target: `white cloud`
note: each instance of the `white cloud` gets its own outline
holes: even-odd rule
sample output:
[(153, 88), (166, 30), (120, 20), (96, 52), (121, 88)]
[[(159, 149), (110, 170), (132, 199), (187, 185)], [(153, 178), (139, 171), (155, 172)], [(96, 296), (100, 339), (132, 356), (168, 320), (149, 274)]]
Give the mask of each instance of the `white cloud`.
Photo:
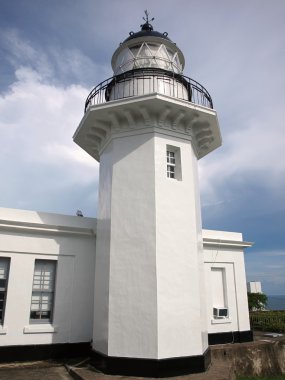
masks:
[[(220, 188), (229, 188), (233, 181), (247, 184), (250, 180), (254, 183), (260, 183), (262, 187), (274, 192), (284, 191), (285, 185), (285, 162), (282, 158), (281, 153), (283, 151), (284, 139), (284, 130), (282, 112), (282, 108), (277, 104), (268, 109), (263, 109), (249, 120), (246, 126), (236, 126), (227, 132), (225, 146), (220, 148), (221, 152), (217, 152), (201, 160), (199, 168), (201, 188), (206, 204), (210, 204), (224, 201), (226, 200), (220, 199)], [(235, 197), (235, 190), (230, 196)]]
[(16, 69), (21, 65), (33, 68), (39, 75), (42, 79), (47, 78), (51, 79), (54, 73), (51, 62), (49, 62), (46, 53), (41, 49), (34, 46), (28, 41), (20, 37), (20, 33), (15, 29), (11, 29), (1, 30), (1, 41), (4, 46), (6, 46), (7, 52), (7, 58), (14, 67)]
[[(258, 256), (263, 256), (272, 258), (279, 257), (285, 257), (285, 249), (283, 250), (272, 250), (260, 251), (258, 252)], [(280, 268), (280, 265), (276, 267)], [(285, 280), (285, 275), (284, 278)]]
[(38, 80), (51, 84), (63, 84), (78, 83), (91, 86), (96, 84), (106, 77), (110, 76), (110, 67), (98, 64), (85, 55), (78, 48), (67, 48), (60, 46), (51, 45), (47, 46), (36, 45), (21, 37), (20, 32), (16, 29), (5, 29), (1, 31), (0, 42), (6, 47), (8, 60), (12, 65), (17, 73), (18, 80), (22, 73), (18, 68), (25, 67), (25, 79), (28, 74), (28, 68), (35, 76), (37, 72)]
[[(12, 207), (22, 207), (33, 208), (34, 197), (48, 200), (51, 196), (64, 199), (67, 193), (71, 193), (75, 186), (94, 186), (89, 197), (93, 201), (98, 181), (98, 163), (72, 142), (72, 136), (78, 125), (83, 115), (84, 103), (89, 91), (81, 85), (62, 86), (47, 82), (46, 72), (31, 67), (22, 65), (17, 68), (15, 72), (16, 80), (5, 93), (0, 96), (0, 129), (1, 133), (0, 148), (1, 155), (0, 168), (2, 174), (1, 197), (1, 204), (11, 206), (10, 199), (19, 199)], [(61, 212), (57, 199), (54, 203), (55, 210), (48, 210)], [(27, 53), (28, 57), (33, 57), (33, 50), (31, 47)], [(36, 58), (39, 62), (46, 61), (46, 56)], [(18, 51), (22, 50), (22, 45), (16, 44)]]

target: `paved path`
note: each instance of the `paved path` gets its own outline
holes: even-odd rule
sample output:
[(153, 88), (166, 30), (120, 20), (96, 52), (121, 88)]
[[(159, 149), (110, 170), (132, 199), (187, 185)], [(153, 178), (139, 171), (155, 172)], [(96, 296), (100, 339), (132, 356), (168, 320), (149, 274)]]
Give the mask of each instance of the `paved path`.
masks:
[[(128, 379), (133, 380), (143, 380), (143, 378), (139, 377), (116, 376), (106, 375), (96, 371), (93, 367), (85, 364), (83, 368), (71, 366), (68, 366), (70, 374), (65, 366), (61, 363), (46, 361), (39, 361), (37, 362), (2, 364), (0, 366), (0, 380), (70, 380), (74, 379), (79, 380), (124, 380)], [(233, 379), (225, 362), (216, 361), (214, 365), (211, 365), (206, 373), (188, 375), (170, 378), (173, 380), (229, 380)], [(147, 380), (151, 380), (154, 378), (147, 378)]]
[(15, 363), (12, 365), (1, 365), (0, 370), (0, 380), (74, 380), (68, 373), (67, 369), (62, 364), (58, 365), (53, 364), (45, 362), (34, 362), (32, 363), (26, 363), (25, 365), (17, 363)]
[[(225, 362), (217, 362), (209, 368), (207, 372), (202, 373), (169, 378), (166, 379), (175, 380), (234, 380), (235, 378), (234, 374), (230, 370), (228, 366)], [(91, 367), (79, 368), (71, 368), (71, 373), (75, 379), (82, 380), (124, 380), (128, 379), (133, 380), (140, 380), (144, 379), (151, 380), (156, 380), (158, 379), (150, 378), (133, 377), (121, 376), (107, 375), (97, 372)], [(164, 377), (160, 379), (165, 379)]]

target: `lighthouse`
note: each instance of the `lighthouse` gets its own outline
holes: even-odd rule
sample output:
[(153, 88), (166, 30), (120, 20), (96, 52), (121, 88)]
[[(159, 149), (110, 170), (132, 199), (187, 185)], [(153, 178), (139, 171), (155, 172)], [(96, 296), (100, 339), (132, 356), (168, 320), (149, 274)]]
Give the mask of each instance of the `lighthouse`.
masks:
[(147, 14), (139, 32), (131, 32), (114, 53), (112, 59), (113, 77), (104, 81), (93, 89), (86, 100), (84, 116), (74, 135), (74, 141), (100, 163), (99, 198), (97, 221), (94, 297), (94, 319), (92, 349), (94, 364), (105, 373), (125, 375), (158, 377), (178, 375), (206, 370), (210, 362), (207, 327), (200, 199), (197, 169), (197, 161), (220, 146), (221, 140), (217, 116), (209, 93), (201, 84), (183, 74), (185, 62), (182, 52), (166, 33), (155, 31)]

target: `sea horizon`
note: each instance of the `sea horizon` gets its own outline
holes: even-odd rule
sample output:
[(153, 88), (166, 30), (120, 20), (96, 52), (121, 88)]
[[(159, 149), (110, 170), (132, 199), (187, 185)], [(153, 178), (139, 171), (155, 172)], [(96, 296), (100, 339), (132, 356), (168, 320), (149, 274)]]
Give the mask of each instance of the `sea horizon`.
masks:
[(270, 310), (285, 310), (285, 295), (267, 295), (268, 299), (267, 303), (266, 308)]

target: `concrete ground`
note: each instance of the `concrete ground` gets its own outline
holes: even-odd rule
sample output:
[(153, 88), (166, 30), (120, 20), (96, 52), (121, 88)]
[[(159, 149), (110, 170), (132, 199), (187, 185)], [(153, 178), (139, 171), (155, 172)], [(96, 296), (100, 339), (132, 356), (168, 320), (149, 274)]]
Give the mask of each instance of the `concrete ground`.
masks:
[[(170, 379), (177, 380), (235, 380), (235, 376), (232, 375), (227, 367), (222, 364), (217, 366), (211, 366), (206, 373), (187, 375), (183, 376), (173, 377)], [(141, 380), (144, 378), (138, 377), (129, 377), (105, 375), (97, 372), (91, 367), (87, 368), (73, 368), (71, 372), (75, 379), (82, 380), (120, 380), (124, 379), (137, 380)], [(147, 380), (158, 380), (153, 378), (147, 378)]]
[[(235, 380), (236, 374), (243, 375), (263, 375), (278, 375), (285, 372), (285, 334), (281, 337), (268, 337), (261, 332), (254, 334), (255, 338), (254, 342), (235, 344), (229, 344), (213, 346), (211, 348), (212, 364), (205, 373), (182, 376), (171, 378), (174, 380)], [(56, 362), (58, 361), (47, 361), (20, 363), (0, 364), (0, 380), (68, 380), (72, 379), (81, 380), (141, 380), (143, 378), (133, 377), (104, 375), (88, 364), (88, 359), (79, 358), (68, 361)]]
[(63, 363), (58, 363), (50, 361), (39, 361), (35, 362), (20, 363), (6, 364), (0, 364), (0, 380), (72, 380), (73, 378), (68, 372), (66, 368)]

